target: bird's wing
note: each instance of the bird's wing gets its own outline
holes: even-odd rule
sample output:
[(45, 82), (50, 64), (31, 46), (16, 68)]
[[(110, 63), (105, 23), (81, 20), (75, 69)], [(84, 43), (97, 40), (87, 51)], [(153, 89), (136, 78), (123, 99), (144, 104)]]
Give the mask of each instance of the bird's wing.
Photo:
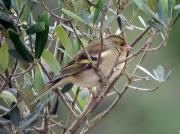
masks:
[(74, 60), (70, 62), (64, 67), (62, 68), (60, 73), (61, 73), (62, 76), (73, 75), (82, 71), (89, 68), (90, 66), (90, 61), (87, 59), (80, 59), (76, 61)]
[[(93, 57), (91, 58), (96, 57), (97, 57), (97, 56), (101, 48), (101, 44), (100, 46), (101, 42), (102, 41), (95, 41), (97, 42), (92, 42), (88, 45), (85, 47), (88, 52), (89, 55)], [(87, 56), (83, 49), (79, 51), (76, 56), (77, 57), (81, 58), (85, 58), (86, 57), (87, 59)], [(102, 51), (103, 52), (107, 50), (108, 49), (107, 46), (104, 45)], [(108, 43), (106, 42), (104, 41), (104, 43)]]
[[(86, 52), (85, 54), (84, 50), (80, 50), (76, 55), (73, 60), (66, 64), (60, 71), (60, 75), (59, 75), (56, 77), (51, 81), (48, 83), (53, 83), (60, 80), (61, 79), (68, 76), (73, 76), (71, 75), (77, 74), (87, 69), (91, 68), (91, 63), (87, 57)], [(98, 54), (100, 50), (101, 45), (97, 45), (96, 43), (100, 44), (100, 41), (95, 42), (97, 43), (94, 42), (90, 43), (86, 48), (92, 60), (92, 61), (96, 63), (98, 58)], [(102, 52), (108, 49), (105, 47), (104, 46)]]

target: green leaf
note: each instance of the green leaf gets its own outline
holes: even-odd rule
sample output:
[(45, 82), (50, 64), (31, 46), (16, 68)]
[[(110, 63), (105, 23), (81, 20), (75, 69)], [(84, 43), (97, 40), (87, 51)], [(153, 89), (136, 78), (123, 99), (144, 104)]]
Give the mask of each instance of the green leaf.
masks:
[(157, 2), (159, 1), (155, 0), (148, 0), (150, 6), (152, 10), (152, 11), (157, 12), (157, 5), (158, 3)]
[[(9, 112), (8, 116), (9, 114), (10, 119), (14, 125), (14, 126), (19, 127), (21, 119), (20, 115), (20, 111), (17, 105)], [(11, 108), (17, 103), (14, 102), (12, 103), (10, 108)]]
[(168, 0), (168, 14), (171, 20), (173, 18), (174, 12), (176, 1), (177, 0)]
[(0, 64), (0, 72), (3, 73), (4, 73), (6, 69), (8, 66), (9, 58), (8, 47), (6, 43), (4, 43), (0, 49), (0, 59), (1, 57)]
[(8, 29), (9, 36), (13, 43), (15, 48), (17, 51), (22, 57), (23, 58), (27, 61), (29, 62), (33, 62), (34, 60), (34, 59), (31, 53), (26, 47), (23, 42), (20, 38), (20, 35), (15, 32), (14, 31), (10, 29), (9, 31)]
[(155, 80), (157, 80), (155, 76), (146, 69), (144, 67), (137, 65), (136, 65), (138, 69), (139, 69), (148, 75)]
[(168, 0), (159, 0), (158, 5), (158, 13), (159, 17), (161, 20), (162, 21), (167, 25), (168, 23), (168, 2), (167, 4)]
[(84, 0), (80, 0), (76, 1), (73, 1), (74, 9), (76, 13), (79, 13), (80, 11), (88, 9), (91, 5), (88, 1)]
[(155, 13), (150, 9), (144, 0), (133, 0), (134, 3), (143, 11), (147, 14), (152, 17), (155, 17)]
[(10, 107), (13, 102), (17, 102), (17, 99), (16, 98), (11, 92), (7, 91), (2, 91), (0, 94), (0, 98), (5, 102), (8, 107)]
[(96, 8), (93, 19), (93, 23), (95, 24), (99, 15), (103, 8), (106, 1), (107, 0), (98, 0), (98, 1), (95, 7)]
[(42, 56), (43, 60), (47, 63), (50, 69), (51, 72), (52, 70), (55, 74), (59, 72), (60, 68), (60, 65), (56, 59), (52, 54), (53, 53), (48, 52), (50, 51), (44, 50)]
[(43, 31), (36, 33), (35, 48), (35, 58), (39, 59), (41, 56), (46, 45), (48, 39), (49, 27), (49, 21), (48, 14), (49, 13), (45, 12), (40, 16), (39, 17), (38, 22), (44, 22), (45, 24), (45, 29)]
[(87, 22), (80, 17), (76, 15), (78, 14), (76, 14), (70, 11), (63, 8), (62, 7), (61, 11), (68, 16), (76, 20), (85, 24), (89, 26), (88, 22)]
[(73, 47), (67, 33), (65, 32), (63, 28), (60, 26), (60, 25), (56, 27), (56, 34), (59, 40), (62, 44), (65, 49), (68, 53), (68, 54), (72, 56), (74, 54)]
[(45, 30), (45, 22), (39, 22), (33, 25), (28, 29), (26, 31), (27, 34), (32, 34), (41, 32)]
[(18, 50), (13, 49), (9, 49), (8, 53), (9, 51), (9, 56), (14, 58), (18, 60), (19, 61), (26, 62), (27, 63), (25, 59), (16, 51)]
[[(155, 12), (153, 12), (147, 4), (146, 1), (142, 0), (133, 0), (133, 1), (138, 7), (138, 8), (144, 12), (149, 16), (153, 18), (153, 20), (156, 20), (154, 21), (160, 24), (164, 27), (166, 27), (165, 23), (166, 24), (163, 20), (162, 22), (162, 19), (158, 16), (157, 16)], [(158, 9), (159, 11), (159, 6)]]
[(44, 88), (45, 83), (44, 82), (43, 75), (40, 68), (39, 67), (38, 65), (35, 69), (34, 76), (34, 85), (35, 89), (39, 92), (41, 92)]

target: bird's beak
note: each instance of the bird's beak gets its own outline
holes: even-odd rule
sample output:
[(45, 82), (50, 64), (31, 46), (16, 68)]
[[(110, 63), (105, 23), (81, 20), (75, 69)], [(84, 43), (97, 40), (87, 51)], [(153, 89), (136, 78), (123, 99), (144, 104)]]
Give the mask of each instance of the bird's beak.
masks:
[(128, 46), (120, 46), (121, 49), (125, 51), (132, 51), (133, 49), (133, 48), (127, 45)]

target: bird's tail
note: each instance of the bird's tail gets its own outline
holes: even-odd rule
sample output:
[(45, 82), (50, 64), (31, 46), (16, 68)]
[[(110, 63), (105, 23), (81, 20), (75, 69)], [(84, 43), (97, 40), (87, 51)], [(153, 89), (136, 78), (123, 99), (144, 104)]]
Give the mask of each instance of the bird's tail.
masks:
[(61, 85), (60, 82), (62, 79), (62, 77), (58, 77), (60, 78), (56, 78), (48, 82), (47, 85), (46, 85), (44, 90), (40, 93), (38, 95), (35, 99), (31, 104), (33, 104), (37, 102), (39, 100), (44, 96), (48, 94), (51, 90), (56, 88), (60, 86)]

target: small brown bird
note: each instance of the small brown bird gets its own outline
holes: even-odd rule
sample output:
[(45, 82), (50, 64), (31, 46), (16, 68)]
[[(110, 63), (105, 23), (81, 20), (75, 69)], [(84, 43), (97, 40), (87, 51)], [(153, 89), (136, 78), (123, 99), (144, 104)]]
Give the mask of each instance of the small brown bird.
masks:
[[(43, 93), (47, 91), (47, 90), (54, 89), (58, 87), (62, 87), (64, 85), (68, 83), (72, 83), (76, 84), (81, 87), (87, 87), (89, 88), (97, 86), (100, 84), (100, 78), (94, 70), (91, 65), (91, 63), (87, 57), (87, 56), (84, 50), (80, 50), (73, 59), (72, 61), (71, 61), (64, 67), (60, 70), (60, 74), (54, 79), (48, 83), (48, 87)], [(128, 50), (128, 47), (125, 46), (126, 42), (125, 44), (124, 38), (119, 35), (110, 35), (103, 39), (103, 47), (100, 60), (99, 63), (99, 69), (105, 77), (108, 77), (112, 71), (117, 61), (119, 56), (123, 50)], [(92, 60), (95, 64), (98, 62), (98, 55), (100, 51), (101, 47), (101, 40), (99, 40), (95, 42), (92, 42), (85, 47), (88, 52), (88, 53)]]

